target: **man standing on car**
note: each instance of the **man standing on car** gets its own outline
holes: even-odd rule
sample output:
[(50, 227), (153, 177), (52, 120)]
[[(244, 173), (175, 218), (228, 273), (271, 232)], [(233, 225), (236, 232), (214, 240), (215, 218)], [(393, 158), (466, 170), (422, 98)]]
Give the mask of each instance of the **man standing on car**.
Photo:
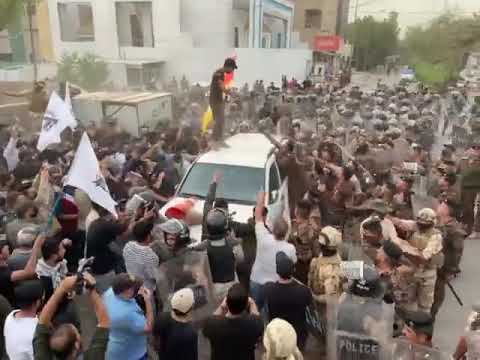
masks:
[(224, 80), (225, 78), (225, 73), (232, 73), (237, 67), (235, 60), (231, 58), (227, 58), (225, 61), (224, 66), (213, 73), (210, 89), (210, 106), (212, 110), (214, 122), (213, 133), (213, 140), (217, 143), (221, 142), (223, 138), (224, 125), (225, 121), (225, 105), (224, 94), (228, 94), (229, 89), (226, 89)]

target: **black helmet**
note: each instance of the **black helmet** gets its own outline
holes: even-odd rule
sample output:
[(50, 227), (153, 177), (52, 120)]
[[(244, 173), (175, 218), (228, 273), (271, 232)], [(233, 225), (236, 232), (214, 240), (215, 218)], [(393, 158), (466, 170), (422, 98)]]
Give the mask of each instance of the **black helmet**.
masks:
[(363, 275), (362, 279), (358, 279), (354, 280), (349, 289), (350, 293), (357, 296), (367, 298), (382, 298), (384, 294), (383, 287), (378, 273), (374, 267), (366, 265), (364, 265), (363, 270)]
[(229, 226), (228, 221), (228, 215), (226, 210), (218, 208), (214, 208), (207, 214), (206, 223), (206, 227), (209, 240), (216, 240), (224, 238)]

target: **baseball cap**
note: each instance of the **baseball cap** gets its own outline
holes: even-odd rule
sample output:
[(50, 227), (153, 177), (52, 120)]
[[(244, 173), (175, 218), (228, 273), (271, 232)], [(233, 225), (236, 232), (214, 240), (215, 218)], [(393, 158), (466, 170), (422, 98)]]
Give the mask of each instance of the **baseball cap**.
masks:
[(283, 252), (278, 252), (276, 255), (276, 271), (279, 276), (284, 279), (288, 279), (289, 278), (293, 275), (295, 266), (294, 262)]
[(177, 312), (185, 315), (189, 313), (193, 307), (195, 302), (194, 298), (194, 294), (191, 288), (183, 288), (174, 293), (171, 299), (171, 308)]

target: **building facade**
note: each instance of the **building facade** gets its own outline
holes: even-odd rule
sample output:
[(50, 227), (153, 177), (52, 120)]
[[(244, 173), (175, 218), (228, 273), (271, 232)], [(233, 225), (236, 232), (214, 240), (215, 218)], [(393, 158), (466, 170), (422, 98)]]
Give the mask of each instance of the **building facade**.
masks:
[(348, 22), (350, 0), (297, 0), (295, 4), (294, 31), (298, 33), (300, 40), (309, 44), (314, 49), (315, 37), (319, 35), (332, 35), (343, 36)]
[(311, 76), (316, 80), (322, 80), (326, 78), (331, 78), (343, 68), (351, 55), (351, 47), (344, 41), (344, 35), (348, 21), (350, 2), (349, 0), (296, 0), (295, 5), (294, 31), (299, 40), (308, 44), (309, 48), (313, 51), (313, 58), (311, 72)]
[[(137, 87), (154, 78), (164, 80), (172, 75), (180, 75), (184, 73), (194, 81), (206, 81), (210, 76), (200, 70), (197, 61), (204, 67), (212, 62), (216, 68), (224, 58), (233, 54), (246, 54), (244, 59), (238, 59), (249, 63), (262, 57), (254, 51), (279, 50), (290, 51), (295, 9), (294, 3), (288, 0), (73, 0), (48, 0), (48, 9), (55, 61), (60, 61), (63, 54), (75, 52), (83, 53), (87, 52), (94, 53), (105, 60), (109, 65), (113, 82)], [(308, 53), (304, 50), (292, 55), (295, 60), (295, 74), (306, 68), (304, 59), (308, 57)], [(271, 63), (272, 51), (266, 51), (265, 56)], [(255, 65), (246, 65), (253, 70)]]

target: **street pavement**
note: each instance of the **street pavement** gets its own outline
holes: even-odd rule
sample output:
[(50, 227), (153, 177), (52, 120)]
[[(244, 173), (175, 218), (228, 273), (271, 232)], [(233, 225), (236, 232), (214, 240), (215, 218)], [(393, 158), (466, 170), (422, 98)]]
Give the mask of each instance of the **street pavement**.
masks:
[(376, 89), (378, 81), (381, 80), (382, 83), (390, 87), (398, 83), (400, 79), (399, 74), (393, 72), (388, 76), (385, 74), (381, 74), (366, 72), (352, 72), (352, 76), (351, 80), (350, 87), (354, 86), (358, 86), (362, 91), (372, 91)]
[(479, 263), (477, 256), (480, 252), (480, 239), (470, 239), (465, 242), (465, 248), (461, 266), (462, 272), (458, 277), (450, 282), (465, 305), (460, 306), (449, 289), (446, 289), (446, 296), (445, 301), (437, 316), (437, 321), (435, 325), (435, 332), (433, 341), (435, 346), (451, 355), (454, 351), (459, 338), (464, 332), (466, 321), (474, 303), (480, 301), (480, 290), (478, 274)]

